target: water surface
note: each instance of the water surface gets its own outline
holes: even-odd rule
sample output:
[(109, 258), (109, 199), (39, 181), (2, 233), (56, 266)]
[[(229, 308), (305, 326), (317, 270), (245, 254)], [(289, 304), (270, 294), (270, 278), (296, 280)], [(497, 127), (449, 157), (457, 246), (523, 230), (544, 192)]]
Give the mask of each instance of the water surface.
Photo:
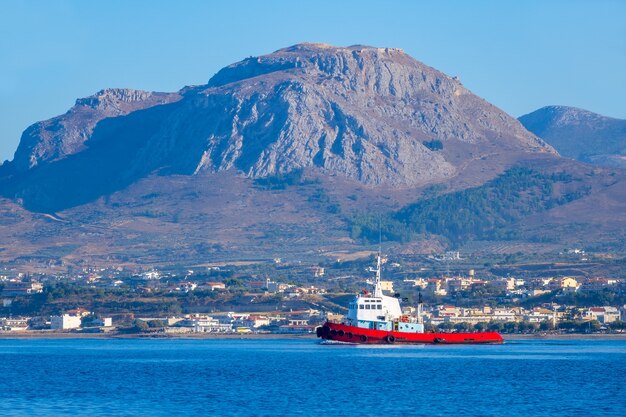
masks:
[(500, 345), (448, 346), (353, 346), (321, 345), (312, 340), (111, 340), (104, 339), (36, 340), (5, 340), (0, 340), (0, 415), (4, 416), (205, 415), (236, 416), (325, 415), (530, 416), (624, 416), (626, 407), (626, 341), (515, 341)]

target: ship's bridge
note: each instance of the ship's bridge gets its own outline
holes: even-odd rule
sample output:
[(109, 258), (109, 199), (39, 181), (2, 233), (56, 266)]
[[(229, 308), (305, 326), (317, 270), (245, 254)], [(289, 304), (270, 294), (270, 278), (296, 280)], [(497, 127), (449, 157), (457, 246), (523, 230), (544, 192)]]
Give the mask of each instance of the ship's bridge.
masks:
[(385, 322), (397, 319), (402, 315), (401, 307), (397, 298), (382, 295), (380, 296), (359, 295), (350, 303), (347, 318), (356, 325), (357, 321), (380, 322), (385, 321)]
[(391, 322), (400, 318), (402, 314), (400, 304), (398, 299), (383, 294), (380, 282), (381, 272), (381, 257), (379, 253), (377, 260), (376, 276), (374, 284), (373, 294), (366, 291), (362, 294), (357, 295), (354, 300), (350, 303), (347, 318), (348, 324), (354, 326), (370, 328), (372, 325), (376, 328), (386, 322), (385, 328), (390, 326)]

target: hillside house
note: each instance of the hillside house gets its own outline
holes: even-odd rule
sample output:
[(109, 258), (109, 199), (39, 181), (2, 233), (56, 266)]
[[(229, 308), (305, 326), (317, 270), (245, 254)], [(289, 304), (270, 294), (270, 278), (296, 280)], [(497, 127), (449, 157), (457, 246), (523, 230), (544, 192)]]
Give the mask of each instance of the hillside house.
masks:
[(583, 312), (583, 319), (588, 320), (596, 320), (603, 324), (611, 323), (620, 319), (620, 312), (618, 308), (609, 306), (605, 306), (601, 307), (592, 307)]
[(4, 288), (2, 292), (2, 296), (7, 297), (25, 296), (37, 293), (43, 292), (43, 284), (36, 282), (27, 282), (9, 281), (4, 284)]

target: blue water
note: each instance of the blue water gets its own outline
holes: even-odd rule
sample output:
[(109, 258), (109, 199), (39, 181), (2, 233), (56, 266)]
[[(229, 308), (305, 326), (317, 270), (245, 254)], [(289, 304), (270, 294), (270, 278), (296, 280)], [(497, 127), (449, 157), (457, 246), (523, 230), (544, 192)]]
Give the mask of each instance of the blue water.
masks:
[(296, 415), (303, 416), (337, 415), (514, 416), (626, 416), (626, 341), (521, 341), (498, 345), (474, 346), (387, 346), (381, 347), (320, 345), (310, 340), (0, 340), (0, 416), (71, 416), (131, 415), (167, 416), (178, 415), (260, 416)]

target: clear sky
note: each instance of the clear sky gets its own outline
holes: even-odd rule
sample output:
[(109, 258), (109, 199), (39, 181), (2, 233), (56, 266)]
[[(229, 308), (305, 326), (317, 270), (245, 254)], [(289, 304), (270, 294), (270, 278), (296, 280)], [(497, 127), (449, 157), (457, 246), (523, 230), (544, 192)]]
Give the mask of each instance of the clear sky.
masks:
[(160, 91), (175, 91), (186, 85), (205, 83), (220, 68), (249, 56), (260, 55), (300, 42), (322, 42), (342, 46), (357, 44), (402, 48), (413, 57), (450, 75), (458, 75), (466, 87), (516, 117), (549, 104), (573, 105), (613, 117), (626, 118), (626, 1), (615, 0), (435, 1), (286, 1), (280, 0), (254, 1), (86, 1), (7, 1), (0, 2), (0, 160), (12, 159), (22, 131), (30, 124), (63, 113), (72, 106), (76, 98), (88, 96), (105, 87), (124, 87)]

